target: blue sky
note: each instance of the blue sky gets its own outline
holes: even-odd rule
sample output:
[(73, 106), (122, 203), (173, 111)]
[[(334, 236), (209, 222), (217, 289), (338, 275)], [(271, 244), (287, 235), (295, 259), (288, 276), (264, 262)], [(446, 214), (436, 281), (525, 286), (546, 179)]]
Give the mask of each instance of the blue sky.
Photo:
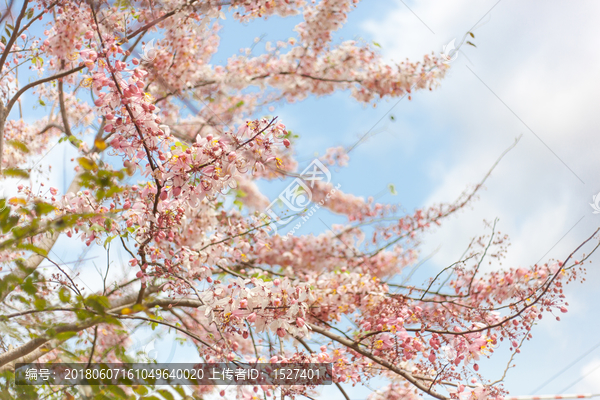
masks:
[[(483, 221), (499, 218), (499, 229), (513, 239), (505, 265), (532, 265), (543, 257), (563, 258), (600, 224), (600, 215), (592, 215), (592, 196), (600, 191), (599, 166), (599, 80), (595, 69), (599, 61), (600, 27), (597, 23), (600, 4), (594, 1), (564, 2), (498, 0), (471, 2), (464, 0), (382, 1), (361, 2), (343, 29), (336, 34), (336, 40), (361, 38), (379, 43), (384, 56), (389, 60), (420, 59), (426, 53), (442, 51), (442, 46), (455, 38), (459, 39), (483, 17), (482, 24), (474, 30), (477, 48), (465, 46), (439, 88), (432, 92), (419, 92), (410, 100), (382, 102), (375, 108), (360, 105), (343, 92), (320, 98), (310, 98), (300, 103), (276, 106), (274, 113), (293, 131), (302, 135), (297, 146), (298, 158), (308, 163), (317, 151), (321, 155), (327, 147), (352, 144), (393, 107), (394, 122), (386, 117), (374, 128), (375, 135), (352, 152), (349, 166), (334, 171), (332, 182), (341, 183), (344, 190), (364, 197), (384, 192), (378, 201), (400, 203), (407, 209), (455, 199), (469, 185), (479, 181), (502, 152), (522, 134), (520, 142), (495, 169), (479, 199), (472, 207), (457, 214), (423, 240), (422, 256), (436, 252), (414, 279), (424, 279), (457, 259), (472, 237), (485, 233)], [(512, 395), (525, 395), (600, 341), (597, 285), (600, 281), (597, 255), (584, 284), (572, 283), (566, 290), (571, 312), (561, 315), (562, 323), (546, 317), (533, 331), (534, 339), (526, 344), (504, 380)], [(294, 35), (292, 30), (299, 18), (273, 19), (241, 25), (230, 17), (223, 22), (221, 48), (213, 61), (222, 63), (240, 48), (251, 45), (253, 38), (266, 34), (264, 41), (282, 40)], [(600, 365), (600, 350), (594, 351), (536, 394), (556, 393)], [(600, 368), (570, 388), (567, 392), (600, 392)], [(480, 369), (485, 376), (493, 379), (501, 376), (508, 358), (500, 353)], [(66, 150), (68, 160), (72, 151), (59, 144), (43, 162), (60, 166)], [(277, 181), (264, 186), (272, 200), (288, 183)], [(76, 258), (77, 254), (63, 244), (55, 250), (66, 262)], [(319, 232), (326, 228), (312, 220), (302, 232)], [(351, 390), (352, 399), (365, 399), (369, 389)], [(333, 399), (342, 397), (329, 387), (323, 394)], [(392, 182), (399, 194), (393, 196), (384, 190)], [(324, 221), (335, 222), (339, 217), (323, 214)], [(87, 271), (81, 278), (92, 281), (94, 273)], [(169, 353), (170, 345), (163, 343), (157, 346)]]
[[(477, 48), (465, 46), (437, 91), (417, 93), (410, 102), (405, 99), (393, 108), (395, 123), (386, 118), (374, 129), (381, 132), (353, 151), (349, 166), (334, 173), (333, 181), (341, 183), (344, 190), (366, 197), (380, 192), (391, 182), (397, 187), (398, 195), (385, 194), (379, 201), (400, 202), (408, 209), (456, 198), (467, 185), (478, 182), (502, 152), (522, 134), (520, 142), (496, 168), (474, 206), (458, 214), (423, 240), (423, 257), (439, 249), (415, 279), (424, 279), (457, 259), (472, 237), (485, 232), (483, 221), (499, 218), (499, 229), (513, 239), (505, 265), (532, 265), (541, 259), (564, 258), (599, 225), (600, 219), (588, 204), (600, 189), (598, 174), (598, 112), (597, 76), (592, 66), (597, 65), (600, 33), (596, 23), (599, 5), (590, 1), (574, 3), (559, 2), (496, 0), (479, 2), (428, 0), (419, 2), (373, 1), (360, 3), (336, 38), (361, 38), (379, 43), (387, 60), (418, 59), (430, 51), (440, 52), (444, 44), (461, 37), (484, 17), (474, 32)], [(526, 395), (598, 342), (598, 296), (595, 289), (600, 277), (592, 264), (584, 284), (575, 283), (566, 287), (570, 313), (561, 315), (562, 323), (548, 316), (534, 329), (534, 339), (526, 344), (504, 380), (511, 395)], [(383, 102), (375, 109), (357, 104), (343, 92), (333, 96), (309, 99), (301, 103), (279, 107), (275, 111), (290, 128), (302, 135), (297, 147), (298, 154), (307, 159), (329, 146), (350, 144), (370, 129), (397, 101)], [(276, 19), (241, 28), (230, 20), (224, 24), (222, 45), (223, 55), (244, 45), (238, 38), (267, 34), (264, 40), (286, 39), (292, 27)], [(535, 394), (555, 394), (600, 365), (600, 350), (594, 351)], [(569, 388), (566, 392), (600, 392), (600, 368)], [(491, 380), (501, 376), (509, 356), (502, 352), (481, 367)], [(364, 398), (368, 391), (352, 390), (353, 398)], [(316, 223), (305, 228), (317, 232), (325, 228)], [(269, 188), (273, 199), (278, 193), (277, 189)], [(328, 223), (336, 218), (322, 216)]]

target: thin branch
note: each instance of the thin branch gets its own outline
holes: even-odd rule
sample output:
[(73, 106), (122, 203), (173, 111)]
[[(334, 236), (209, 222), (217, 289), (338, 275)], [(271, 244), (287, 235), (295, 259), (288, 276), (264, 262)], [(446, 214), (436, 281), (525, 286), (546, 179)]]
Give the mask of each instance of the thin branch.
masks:
[(19, 30), (21, 22), (26, 13), (29, 0), (23, 0), (22, 8), (20, 12), (14, 25), (14, 29), (8, 41), (0, 59), (0, 72), (3, 68), (9, 53), (11, 48), (19, 36)]
[(98, 334), (98, 327), (97, 324), (94, 328), (94, 337), (90, 354), (87, 365), (86, 369), (88, 369), (90, 367), (93, 357), (96, 345), (97, 338)]
[[(433, 222), (437, 221), (451, 214), (458, 209), (463, 207), (470, 202), (475, 195), (487, 180), (493, 171), (506, 154), (514, 148), (518, 143), (521, 137), (521, 135), (515, 139), (515, 142), (506, 149), (503, 152), (498, 158), (483, 178), (469, 194), (469, 195), (456, 206), (451, 208), (448, 212), (439, 216), (432, 221)], [(406, 237), (410, 232), (406, 232), (408, 233), (400, 236), (384, 245), (375, 251), (369, 254), (369, 257), (373, 257), (378, 254), (382, 251)]]
[(370, 359), (378, 364), (399, 375), (423, 392), (441, 400), (449, 400), (446, 396), (436, 392), (420, 382), (417, 378), (407, 371), (400, 368), (388, 361), (380, 357), (374, 355), (365, 349), (359, 346), (354, 342), (343, 337), (332, 333), (325, 329), (310, 323), (308, 323), (310, 329), (343, 345)]
[(41, 84), (65, 77), (77, 72), (85, 68), (85, 64), (66, 71), (35, 81), (26, 85), (17, 92), (11, 99), (8, 103), (6, 110), (6, 115), (8, 115), (10, 111), (20, 96), (28, 90), (32, 88)]
[(24, 32), (36, 21), (41, 17), (47, 12), (56, 6), (59, 2), (60, 1), (56, 1), (50, 5), (43, 10), (39, 13), (31, 18), (31, 19), (28, 23), (24, 25), (22, 29), (19, 30), (18, 35), (19, 36)]
[[(350, 400), (349, 396), (347, 394), (342, 387), (339, 382), (334, 382), (334, 383), (342, 394), (346, 400)], [(310, 347), (308, 345), (303, 339), (299, 337), (295, 337), (295, 339), (303, 345), (310, 353), (314, 353)]]

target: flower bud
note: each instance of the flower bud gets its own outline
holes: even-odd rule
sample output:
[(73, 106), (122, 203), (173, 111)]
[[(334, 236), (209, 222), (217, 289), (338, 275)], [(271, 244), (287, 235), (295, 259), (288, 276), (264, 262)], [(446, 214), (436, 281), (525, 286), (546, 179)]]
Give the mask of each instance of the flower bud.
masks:
[(432, 351), (428, 357), (429, 361), (432, 363), (434, 363), (436, 359), (435, 353)]
[(257, 317), (256, 313), (252, 312), (254, 313), (249, 314), (246, 319), (249, 321), (247, 322), (254, 323), (256, 321)]

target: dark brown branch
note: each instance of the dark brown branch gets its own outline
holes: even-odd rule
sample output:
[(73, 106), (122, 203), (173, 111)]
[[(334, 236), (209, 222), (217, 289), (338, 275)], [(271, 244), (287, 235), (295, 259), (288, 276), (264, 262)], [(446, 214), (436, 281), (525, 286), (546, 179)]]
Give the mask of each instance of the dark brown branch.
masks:
[(0, 58), (0, 72), (3, 68), (10, 51), (10, 50), (15, 42), (19, 36), (19, 30), (21, 22), (26, 13), (27, 7), (29, 0), (23, 0), (23, 5), (15, 23), (14, 29), (12, 33)]
[(98, 333), (98, 328), (97, 324), (94, 328), (94, 337), (90, 354), (87, 365), (86, 369), (90, 367), (91, 363), (92, 362), (96, 344)]
[(19, 36), (24, 32), (37, 20), (47, 12), (53, 8), (58, 4), (58, 1), (56, 1), (50, 5), (42, 11), (36, 15), (32, 17), (30, 21), (26, 24), (24, 25), (22, 29), (19, 30), (18, 35)]
[(26, 85), (17, 92), (11, 99), (8, 104), (6, 108), (7, 109), (6, 114), (7, 115), (16, 102), (20, 96), (28, 90), (34, 87), (47, 82), (65, 77), (77, 72), (85, 68), (85, 65), (82, 65), (71, 69), (46, 78), (43, 78), (34, 82), (30, 83)]
[[(69, 122), (64, 99), (63, 80), (58, 78), (58, 88), (59, 102), (60, 110), (64, 128), (64, 132), (69, 136), (73, 136), (72, 135)], [(64, 61), (62, 61), (62, 67), (64, 67)]]

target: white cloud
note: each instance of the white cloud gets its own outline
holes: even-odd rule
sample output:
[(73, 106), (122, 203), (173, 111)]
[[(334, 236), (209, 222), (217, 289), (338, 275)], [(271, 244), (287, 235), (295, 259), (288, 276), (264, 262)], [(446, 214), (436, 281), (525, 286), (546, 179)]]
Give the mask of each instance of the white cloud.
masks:
[[(417, 108), (422, 119), (440, 124), (439, 130), (423, 132), (416, 137), (428, 144), (436, 156), (429, 172), (432, 187), (425, 204), (454, 200), (468, 185), (479, 181), (502, 152), (518, 135), (523, 134), (521, 141), (502, 161), (494, 171), (473, 207), (449, 219), (443, 226), (424, 238), (423, 256), (442, 246), (427, 266), (437, 270), (457, 260), (472, 237), (487, 233), (482, 221), (500, 218), (498, 229), (512, 238), (504, 266), (533, 266), (541, 257), (563, 259), (600, 224), (600, 216), (594, 215), (588, 203), (600, 189), (598, 149), (600, 142), (597, 132), (600, 77), (593, 66), (600, 62), (600, 54), (596, 50), (600, 41), (600, 27), (597, 22), (600, 3), (589, 1), (575, 3), (533, 1), (525, 2), (501, 0), (475, 32), (474, 47), (465, 47), (439, 89), (431, 93), (416, 94), (411, 106)], [(453, 38), (460, 39), (497, 1), (480, 2), (427, 0), (416, 3), (404, 1), (436, 34), (431, 33), (402, 2), (380, 19), (363, 22), (362, 27), (379, 43), (388, 59), (401, 60), (407, 57), (417, 61), (423, 54), (433, 51), (439, 54), (443, 45)], [(594, 286), (600, 278), (593, 270), (587, 284), (572, 283), (567, 292), (571, 312), (560, 317), (569, 324), (545, 321), (536, 331), (537, 339), (544, 344), (519, 357), (519, 363), (527, 366), (510, 373), (506, 386), (515, 395), (526, 394), (541, 382), (571, 361), (591, 344), (572, 339), (586, 337), (595, 326), (589, 318), (598, 318), (597, 297)], [(600, 390), (600, 369), (584, 379), (589, 390)], [(559, 390), (567, 380), (548, 385), (544, 390)], [(555, 361), (543, 364), (544, 352), (552, 351)], [(582, 370), (582, 374), (600, 363), (595, 359)], [(529, 380), (523, 380), (523, 374), (532, 372)], [(449, 144), (440, 150), (439, 142)], [(568, 231), (583, 217), (576, 227)]]
[(582, 367), (580, 371), (580, 375), (584, 378), (580, 382), (572, 386), (568, 392), (572, 393), (574, 389), (580, 389), (577, 391), (582, 391), (586, 392), (597, 393), (600, 391), (600, 359), (595, 358), (589, 362)]
[[(458, 131), (447, 151), (451, 156), (436, 163), (431, 172), (433, 181), (439, 180), (440, 184), (430, 195), (427, 203), (452, 199), (469, 184), (477, 182), (516, 135), (523, 134), (523, 139), (495, 170), (473, 210), (453, 220), (435, 234), (430, 247), (437, 248), (436, 239), (453, 250), (439, 252), (434, 260), (441, 264), (452, 258), (450, 253), (463, 251), (453, 248), (454, 238), (462, 241), (482, 231), (481, 219), (501, 218), (500, 228), (513, 236), (512, 259), (534, 263), (583, 216), (588, 215), (577, 228), (590, 227), (594, 223), (588, 203), (592, 196), (600, 187), (600, 180), (594, 179), (600, 163), (593, 145), (599, 142), (594, 132), (597, 121), (593, 109), (597, 95), (595, 89), (600, 80), (592, 68), (578, 69), (579, 60), (598, 62), (599, 55), (590, 55), (584, 44), (591, 45), (600, 30), (590, 13), (600, 7), (592, 2), (578, 4), (580, 19), (572, 18), (574, 5), (522, 4), (504, 0), (494, 8), (487, 18), (488, 22), (476, 31), (477, 49), (470, 49), (468, 54), (474, 65), (468, 65), (477, 76), (467, 69), (468, 62), (459, 56), (439, 90), (432, 95), (422, 96), (417, 103), (424, 115), (436, 119)], [(423, 24), (400, 2), (395, 10), (381, 20), (364, 22), (363, 27), (382, 45), (386, 55), (395, 59), (408, 55), (414, 58), (435, 48), (440, 41), (467, 29), (496, 3), (474, 5), (465, 1), (448, 2), (431, 0), (407, 5), (436, 33), (422, 32)], [(566, 41), (564, 35), (578, 36), (585, 46), (556, 47)], [(581, 236), (575, 234), (576, 240), (566, 239), (558, 245), (559, 250), (570, 249)], [(564, 164), (573, 170), (586, 184), (582, 183)], [(548, 255), (563, 256), (559, 251)], [(580, 74), (567, 73), (579, 69)], [(495, 95), (505, 102), (509, 110)]]

